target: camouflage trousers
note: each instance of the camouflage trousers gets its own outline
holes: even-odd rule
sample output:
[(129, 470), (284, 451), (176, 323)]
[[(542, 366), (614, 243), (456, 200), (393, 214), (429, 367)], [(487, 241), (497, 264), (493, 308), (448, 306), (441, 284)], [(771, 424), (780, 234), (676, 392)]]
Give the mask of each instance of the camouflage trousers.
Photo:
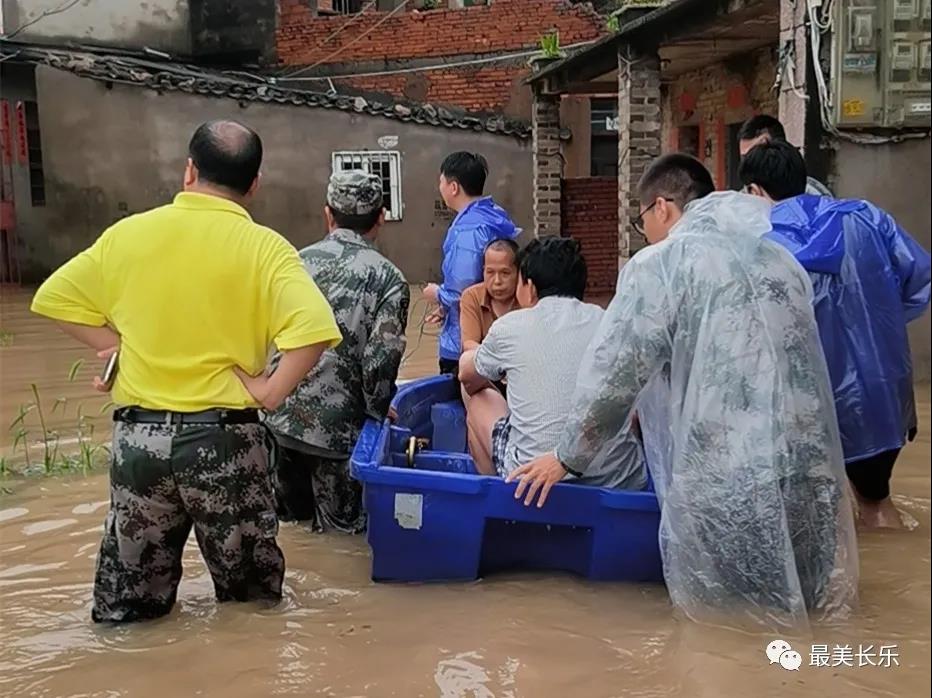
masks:
[(92, 617), (95, 622), (124, 622), (154, 618), (170, 613), (182, 574), (182, 554), (192, 526), (220, 601), (280, 600), (285, 566), (284, 557), (276, 542), (278, 524), (269, 469), (268, 433), (261, 424), (175, 426), (115, 422), (111, 468), (111, 504), (97, 561)]
[(366, 515), (362, 501), (362, 486), (351, 477), (349, 459), (336, 459), (326, 458), (278, 444), (274, 467), (274, 477), (278, 512), (282, 520), (310, 521), (316, 531), (334, 530), (351, 534), (362, 533), (366, 527)]

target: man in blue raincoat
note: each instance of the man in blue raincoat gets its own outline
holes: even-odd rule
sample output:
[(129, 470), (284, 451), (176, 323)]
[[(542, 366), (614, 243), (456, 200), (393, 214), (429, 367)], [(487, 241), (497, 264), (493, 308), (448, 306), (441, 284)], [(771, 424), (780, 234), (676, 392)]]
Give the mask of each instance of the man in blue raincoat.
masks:
[(754, 147), (740, 164), (740, 179), (748, 191), (773, 201), (771, 238), (788, 248), (810, 275), (813, 283), (815, 313), (832, 383), (848, 476), (857, 494), (862, 524), (873, 527), (900, 527), (900, 518), (890, 499), (890, 476), (901, 447), (915, 436), (917, 425), (907, 324), (921, 316), (930, 303), (930, 255), (885, 212), (864, 200), (844, 200), (805, 194), (807, 178), (805, 164), (800, 152), (787, 142), (774, 140)]
[[(774, 140), (787, 141), (784, 125), (777, 118), (766, 114), (759, 114), (752, 117), (743, 123), (738, 134), (740, 158), (742, 158), (754, 147), (762, 143)], [(833, 195), (827, 186), (815, 178), (808, 176), (805, 193), (813, 195), (829, 196)]]
[(490, 196), (482, 196), (489, 167), (483, 155), (464, 152), (455, 152), (446, 157), (441, 166), (439, 190), (445, 204), (457, 214), (447, 232), (442, 249), (442, 284), (428, 284), (423, 293), (424, 298), (440, 306), (443, 324), (439, 342), (439, 365), (441, 373), (457, 374), (461, 350), (459, 302), (462, 291), (481, 280), (484, 251), (489, 243), (497, 239), (515, 240), (520, 232), (504, 209), (495, 203)]

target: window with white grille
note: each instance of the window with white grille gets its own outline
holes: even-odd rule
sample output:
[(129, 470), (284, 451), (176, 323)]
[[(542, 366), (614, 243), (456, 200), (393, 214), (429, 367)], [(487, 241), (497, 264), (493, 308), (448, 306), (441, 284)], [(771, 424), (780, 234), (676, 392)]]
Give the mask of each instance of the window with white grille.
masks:
[(332, 154), (332, 166), (333, 172), (356, 170), (363, 170), (381, 178), (382, 182), (386, 220), (397, 221), (402, 219), (403, 207), (401, 188), (401, 154), (396, 151), (340, 151)]

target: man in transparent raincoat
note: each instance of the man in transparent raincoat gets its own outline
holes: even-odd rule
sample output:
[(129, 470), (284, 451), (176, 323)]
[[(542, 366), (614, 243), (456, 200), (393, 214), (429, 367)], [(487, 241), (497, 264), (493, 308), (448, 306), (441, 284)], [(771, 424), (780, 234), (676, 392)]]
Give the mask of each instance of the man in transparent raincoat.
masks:
[(857, 558), (855, 534), (829, 380), (811, 305), (812, 286), (805, 272), (784, 248), (764, 237), (771, 230), (767, 203), (737, 192), (714, 193), (710, 174), (696, 159), (675, 153), (655, 160), (640, 182), (641, 222), (651, 245), (627, 263), (620, 275), (615, 296), (581, 365), (575, 403), (557, 450), (517, 469), (509, 479), (521, 481), (515, 495), (542, 505), (551, 487), (568, 474), (584, 473), (626, 422), (636, 402), (649, 463), (662, 508), (660, 543), (666, 581), (673, 603), (695, 619), (719, 612), (745, 615), (772, 625), (804, 625), (808, 619), (847, 611), (857, 599)]
[(900, 517), (890, 498), (890, 477), (901, 448), (916, 435), (917, 421), (907, 324), (924, 314), (930, 303), (930, 255), (890, 215), (866, 201), (837, 199), (806, 194), (807, 173), (804, 159), (797, 149), (786, 142), (772, 141), (753, 147), (742, 162), (739, 175), (748, 191), (774, 203), (771, 218), (774, 231), (767, 236), (789, 249), (810, 275), (814, 290), (814, 310), (831, 378), (848, 477), (857, 495), (861, 522), (868, 527), (901, 527)]

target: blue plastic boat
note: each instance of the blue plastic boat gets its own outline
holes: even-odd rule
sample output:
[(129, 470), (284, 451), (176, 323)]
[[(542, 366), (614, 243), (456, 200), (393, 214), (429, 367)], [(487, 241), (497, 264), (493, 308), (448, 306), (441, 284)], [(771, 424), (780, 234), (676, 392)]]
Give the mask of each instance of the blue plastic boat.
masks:
[(528, 507), (514, 498), (515, 486), (498, 478), (478, 475), (466, 447), (465, 415), (456, 384), (450, 377), (433, 377), (401, 386), (393, 403), (398, 419), (394, 424), (371, 421), (365, 425), (352, 456), (352, 473), (364, 486), (364, 502), (369, 515), (368, 541), (372, 551), (372, 578), (376, 581), (439, 581), (472, 580), (490, 573), (507, 570), (564, 570), (597, 580), (662, 581), (662, 570), (658, 544), (659, 508), (654, 492), (629, 492), (562, 483), (553, 488), (544, 508)]

